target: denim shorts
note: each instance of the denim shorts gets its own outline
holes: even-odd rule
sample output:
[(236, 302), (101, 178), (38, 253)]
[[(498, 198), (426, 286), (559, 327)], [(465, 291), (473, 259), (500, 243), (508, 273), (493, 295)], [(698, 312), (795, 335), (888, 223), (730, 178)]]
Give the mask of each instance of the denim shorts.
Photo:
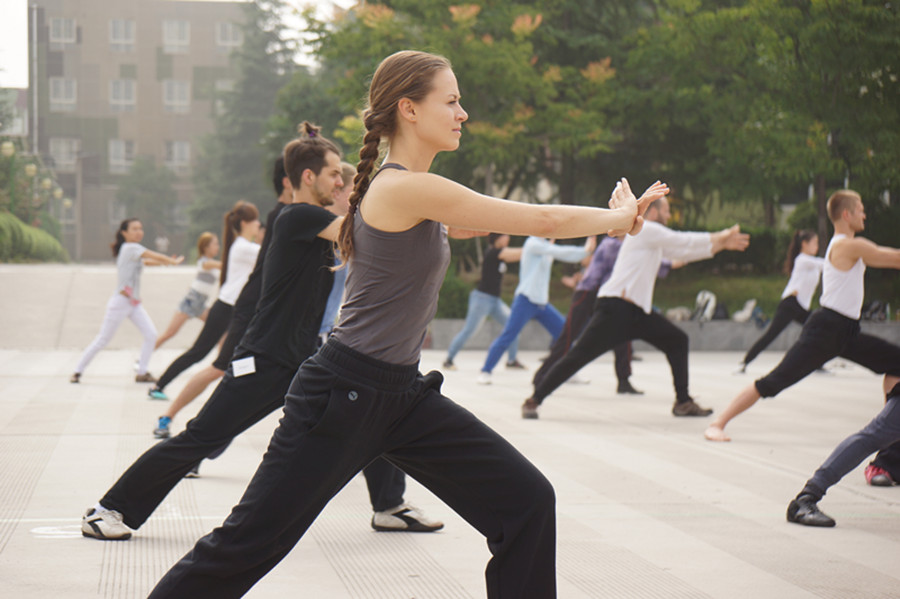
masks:
[(206, 304), (208, 296), (200, 293), (193, 289), (190, 289), (187, 294), (181, 302), (178, 308), (179, 311), (196, 318), (201, 316), (206, 308)]

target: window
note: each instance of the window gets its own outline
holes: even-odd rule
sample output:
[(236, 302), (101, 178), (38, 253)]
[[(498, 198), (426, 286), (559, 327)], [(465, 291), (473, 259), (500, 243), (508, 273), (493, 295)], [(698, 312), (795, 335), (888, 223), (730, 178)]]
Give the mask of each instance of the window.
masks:
[(123, 174), (129, 172), (134, 162), (134, 143), (132, 140), (110, 139), (108, 143), (108, 158), (109, 172), (115, 174)]
[(224, 98), (225, 96), (234, 90), (235, 81), (231, 79), (221, 79), (215, 81), (215, 113), (220, 116), (226, 113), (226, 109)]
[(216, 43), (219, 49), (228, 50), (238, 47), (242, 44), (242, 33), (239, 27), (233, 23), (227, 22), (217, 22), (215, 28), (215, 33)]
[(133, 52), (135, 45), (135, 21), (126, 19), (112, 19), (109, 26), (110, 36), (110, 50), (118, 52)]
[(177, 174), (183, 174), (188, 171), (190, 164), (190, 142), (184, 141), (167, 141), (165, 147), (165, 162), (167, 167)]
[(110, 107), (113, 112), (134, 112), (136, 101), (136, 82), (132, 79), (120, 79), (116, 80), (111, 80), (109, 86), (109, 95)]
[(50, 43), (56, 43), (67, 44), (76, 42), (76, 27), (75, 20), (71, 18), (50, 18)]
[(75, 110), (77, 99), (77, 81), (73, 79), (69, 79), (57, 77), (49, 77), (50, 93), (50, 112), (70, 112)]
[(76, 138), (49, 138), (49, 152), (54, 162), (56, 172), (75, 172), (78, 155), (81, 146), (80, 139)]
[(190, 104), (190, 85), (188, 81), (170, 80), (163, 80), (163, 97), (164, 111), (172, 113), (185, 113), (189, 112)]
[(187, 21), (173, 20), (165, 20), (163, 23), (163, 51), (170, 54), (181, 53), (187, 53), (189, 49), (190, 39), (190, 23)]

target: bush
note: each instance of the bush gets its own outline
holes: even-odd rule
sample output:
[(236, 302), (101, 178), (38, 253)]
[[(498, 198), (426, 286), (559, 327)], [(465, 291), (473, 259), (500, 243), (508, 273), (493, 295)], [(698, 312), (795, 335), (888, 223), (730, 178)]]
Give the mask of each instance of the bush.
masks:
[(69, 256), (58, 240), (45, 231), (26, 225), (15, 216), (9, 213), (0, 213), (0, 261), (47, 262), (69, 262)]
[(460, 279), (456, 274), (457, 270), (453, 262), (446, 272), (440, 292), (437, 311), (436, 318), (465, 318), (467, 313), (468, 305), (468, 296), (473, 286)]

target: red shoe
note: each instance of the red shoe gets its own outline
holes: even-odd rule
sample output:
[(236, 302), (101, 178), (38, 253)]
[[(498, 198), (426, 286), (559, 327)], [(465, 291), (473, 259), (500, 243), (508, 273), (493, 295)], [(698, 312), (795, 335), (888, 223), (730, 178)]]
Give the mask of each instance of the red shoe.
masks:
[(888, 472), (882, 468), (870, 463), (866, 468), (864, 473), (868, 485), (875, 486), (889, 487), (896, 484)]

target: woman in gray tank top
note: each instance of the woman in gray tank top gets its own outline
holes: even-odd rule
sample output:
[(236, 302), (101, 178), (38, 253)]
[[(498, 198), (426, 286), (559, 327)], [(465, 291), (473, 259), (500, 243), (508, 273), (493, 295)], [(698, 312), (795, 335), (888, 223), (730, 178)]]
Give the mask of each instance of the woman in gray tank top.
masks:
[[(340, 321), (328, 342), (300, 367), (288, 392), (282, 418), (264, 458), (245, 495), (222, 526), (205, 537), (160, 582), (150, 597), (239, 597), (290, 551), (334, 494), (373, 459), (383, 456), (427, 487), (485, 536), (493, 556), (486, 569), (487, 597), (555, 598), (555, 498), (552, 486), (531, 463), (498, 434), (440, 393), (441, 373), (419, 374), (417, 365), (427, 325), (435, 313), (439, 289), (449, 261), (448, 233), (471, 237), (477, 231), (560, 238), (582, 237), (610, 231), (638, 232), (646, 206), (669, 190), (657, 182), (637, 201), (624, 178), (616, 187), (608, 210), (588, 207), (527, 205), (488, 197), (428, 172), (436, 153), (456, 150), (466, 118), (454, 74), (445, 58), (406, 50), (387, 57), (373, 75), (364, 122), (367, 130), (350, 201), (352, 207), (341, 228), (340, 249), (349, 269)], [(382, 140), (390, 145), (378, 177), (371, 177)]]

